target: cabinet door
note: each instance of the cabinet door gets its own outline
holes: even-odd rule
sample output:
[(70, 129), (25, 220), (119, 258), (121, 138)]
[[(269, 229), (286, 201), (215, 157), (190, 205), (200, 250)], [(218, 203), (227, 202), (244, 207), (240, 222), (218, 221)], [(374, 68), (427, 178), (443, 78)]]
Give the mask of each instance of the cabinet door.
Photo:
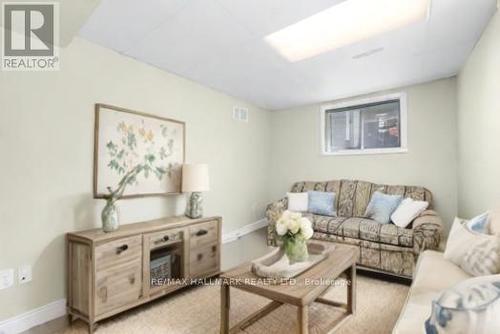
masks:
[(96, 273), (95, 289), (95, 308), (97, 316), (137, 301), (141, 297), (142, 287), (142, 264), (141, 260), (136, 260), (129, 263), (107, 268)]
[(95, 252), (95, 312), (97, 317), (102, 314), (138, 301), (142, 294), (142, 236), (138, 235), (130, 237), (123, 238), (104, 243), (96, 247)]
[(203, 276), (203, 275), (217, 272), (219, 269), (219, 244), (214, 244), (190, 250), (190, 261), (189, 265), (190, 269), (190, 276), (193, 278)]

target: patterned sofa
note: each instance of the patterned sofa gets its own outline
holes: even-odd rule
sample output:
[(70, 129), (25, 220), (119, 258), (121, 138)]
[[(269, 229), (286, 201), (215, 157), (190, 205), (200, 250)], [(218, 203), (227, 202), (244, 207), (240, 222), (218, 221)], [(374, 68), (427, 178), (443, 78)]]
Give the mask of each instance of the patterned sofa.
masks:
[[(420, 253), (427, 249), (438, 249), (441, 237), (442, 223), (436, 212), (432, 210), (432, 196), (429, 190), (422, 187), (395, 185), (381, 185), (368, 182), (353, 180), (335, 180), (326, 182), (297, 182), (292, 187), (291, 192), (304, 192), (312, 190), (332, 192), (336, 193), (337, 217), (332, 217), (308, 214), (313, 224), (314, 234), (312, 238), (360, 246), (360, 258), (358, 265), (362, 268), (408, 278), (412, 278), (414, 267)], [(398, 194), (418, 200), (424, 200), (430, 203), (429, 209), (424, 212), (411, 223), (408, 228), (401, 228), (393, 224), (380, 224), (363, 216), (372, 194), (376, 191), (380, 191), (389, 194)], [(277, 241), (275, 230), (275, 223), (287, 206), (287, 197), (267, 206), (266, 215), (268, 222), (268, 245), (277, 246)]]

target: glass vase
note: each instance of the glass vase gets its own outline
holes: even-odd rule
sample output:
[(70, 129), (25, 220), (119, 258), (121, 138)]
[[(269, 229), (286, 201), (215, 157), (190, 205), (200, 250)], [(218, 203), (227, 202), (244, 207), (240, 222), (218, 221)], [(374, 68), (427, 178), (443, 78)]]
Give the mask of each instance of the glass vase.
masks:
[(297, 238), (291, 237), (284, 240), (284, 250), (290, 262), (290, 263), (303, 262), (307, 260), (309, 256), (308, 251), (306, 240), (302, 238)]

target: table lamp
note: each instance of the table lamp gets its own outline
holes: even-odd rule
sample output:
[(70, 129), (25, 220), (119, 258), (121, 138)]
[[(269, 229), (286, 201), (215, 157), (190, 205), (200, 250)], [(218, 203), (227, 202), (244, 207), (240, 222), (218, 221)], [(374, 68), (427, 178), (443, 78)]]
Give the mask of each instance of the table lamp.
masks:
[(182, 192), (186, 193), (190, 192), (191, 194), (188, 200), (186, 208), (185, 215), (190, 218), (199, 218), (203, 216), (202, 200), (202, 196), (201, 192), (208, 191), (209, 189), (209, 183), (208, 164), (184, 164), (182, 168)]

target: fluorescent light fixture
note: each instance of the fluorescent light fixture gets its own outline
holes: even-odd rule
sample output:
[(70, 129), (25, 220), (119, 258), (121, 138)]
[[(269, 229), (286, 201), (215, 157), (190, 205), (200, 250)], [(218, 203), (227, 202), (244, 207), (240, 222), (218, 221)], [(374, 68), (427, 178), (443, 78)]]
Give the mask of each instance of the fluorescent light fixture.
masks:
[(295, 62), (312, 57), (337, 48), (358, 42), (383, 33), (400, 28), (427, 18), (431, 0), (347, 0), (271, 34), (265, 37), (266, 41), (284, 57), (291, 62)]

